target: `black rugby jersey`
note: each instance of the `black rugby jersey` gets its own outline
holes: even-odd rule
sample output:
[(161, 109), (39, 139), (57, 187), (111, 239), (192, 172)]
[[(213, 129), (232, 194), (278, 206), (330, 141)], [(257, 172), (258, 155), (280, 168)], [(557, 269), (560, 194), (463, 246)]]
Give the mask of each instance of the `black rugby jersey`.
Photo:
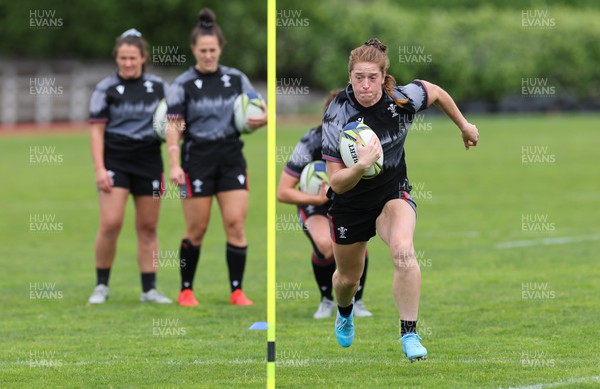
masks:
[(285, 171), (293, 177), (300, 178), (302, 171), (306, 165), (313, 161), (322, 160), (322, 126), (320, 125), (312, 129), (303, 136), (296, 146), (290, 158), (285, 167)]
[(184, 135), (184, 140), (207, 141), (216, 141), (226, 139), (236, 139), (240, 136), (233, 123), (233, 107), (234, 101), (238, 95), (244, 92), (254, 92), (254, 89), (245, 74), (235, 68), (219, 65), (217, 72), (205, 74), (192, 67), (178, 77), (170, 87), (167, 93), (168, 118), (174, 120), (183, 119), (186, 124)]
[(106, 123), (105, 136), (105, 144), (111, 149), (131, 151), (151, 145), (155, 146), (161, 144), (152, 128), (153, 113), (160, 100), (165, 97), (166, 85), (162, 79), (152, 74), (143, 73), (138, 79), (123, 79), (117, 74), (110, 75), (98, 83), (91, 97), (89, 123)]
[(427, 108), (427, 92), (423, 84), (417, 80), (407, 85), (396, 87), (397, 98), (409, 100), (401, 109), (384, 90), (382, 97), (376, 104), (370, 107), (363, 107), (357, 102), (351, 84), (337, 95), (328, 108), (323, 117), (323, 135), (322, 140), (323, 158), (328, 161), (343, 163), (339, 151), (339, 138), (344, 126), (353, 121), (362, 121), (374, 131), (380, 140), (384, 155), (383, 171), (373, 179), (361, 179), (354, 188), (342, 194), (336, 194), (330, 190), (330, 198), (334, 200), (334, 204), (341, 204), (353, 209), (364, 209), (375, 208), (393, 192), (398, 193), (400, 184), (404, 182), (407, 177), (407, 171), (405, 161), (404, 143), (410, 126), (414, 118), (414, 114)]

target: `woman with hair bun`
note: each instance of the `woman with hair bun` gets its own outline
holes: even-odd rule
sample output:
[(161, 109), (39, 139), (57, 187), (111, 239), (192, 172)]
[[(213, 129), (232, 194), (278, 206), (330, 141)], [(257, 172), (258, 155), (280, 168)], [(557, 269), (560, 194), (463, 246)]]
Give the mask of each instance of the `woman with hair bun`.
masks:
[[(420, 343), (421, 338), (416, 332), (421, 280), (420, 270), (414, 251), (413, 238), (416, 221), (416, 204), (411, 196), (405, 160), (404, 142), (415, 114), (433, 105), (442, 110), (459, 128), (466, 149), (477, 145), (479, 135), (477, 127), (466, 120), (448, 93), (438, 86), (423, 80), (416, 80), (404, 86), (396, 85), (395, 79), (387, 73), (389, 62), (386, 46), (377, 39), (372, 39), (350, 52), (348, 68), (350, 85), (333, 100), (323, 117), (323, 157), (326, 161), (330, 184), (328, 195), (332, 202), (328, 213), (337, 269), (332, 277), (338, 308), (334, 329), (339, 345), (349, 347), (354, 339), (353, 300), (363, 269), (367, 241), (377, 233), (389, 248), (394, 266), (393, 293), (400, 316), (402, 350), (410, 361), (426, 359), (427, 351)], [(365, 147), (358, 142), (359, 161), (349, 169), (342, 161), (339, 148), (340, 133), (345, 125), (358, 120), (369, 126), (377, 134)], [(383, 153), (384, 163), (382, 173), (371, 179), (363, 181), (362, 176)]]
[[(166, 134), (170, 165), (170, 180), (180, 187), (180, 194), (186, 226), (186, 230), (180, 246), (180, 263), (181, 287), (178, 302), (182, 307), (199, 305), (193, 293), (193, 282), (204, 237), (208, 226), (213, 197), (215, 197), (220, 208), (227, 241), (225, 249), (231, 290), (230, 303), (234, 305), (253, 305), (243, 292), (242, 285), (247, 253), (247, 243), (245, 231), (245, 223), (248, 207), (248, 186), (246, 162), (242, 152), (243, 143), (233, 121), (233, 106), (235, 98), (242, 93), (254, 92), (254, 88), (244, 73), (237, 69), (221, 65), (219, 61), (225, 42), (224, 36), (216, 21), (216, 16), (210, 9), (204, 8), (199, 15), (199, 19), (190, 36), (191, 49), (197, 63), (178, 77), (171, 86), (167, 94), (169, 129)], [(254, 130), (267, 124), (266, 105), (262, 116), (249, 118), (246, 124)], [(184, 141), (179, 145), (181, 136)]]
[(157, 227), (163, 185), (163, 166), (161, 154), (161, 143), (154, 131), (152, 123), (153, 114), (160, 100), (164, 98), (166, 85), (159, 77), (144, 72), (144, 65), (148, 57), (145, 41), (139, 31), (130, 29), (117, 38), (114, 54), (118, 68), (117, 73), (105, 78), (96, 86), (90, 102), (91, 146), (100, 206), (100, 224), (95, 245), (97, 285), (88, 301), (91, 305), (105, 303), (109, 295), (108, 283), (110, 272), (116, 253), (116, 243), (123, 222), (126, 204), (130, 193), (133, 197), (136, 211), (135, 225), (138, 241), (137, 258), (141, 273), (142, 291), (140, 299), (144, 302), (169, 303), (173, 302), (155, 289), (157, 265), (154, 260), (158, 248)]

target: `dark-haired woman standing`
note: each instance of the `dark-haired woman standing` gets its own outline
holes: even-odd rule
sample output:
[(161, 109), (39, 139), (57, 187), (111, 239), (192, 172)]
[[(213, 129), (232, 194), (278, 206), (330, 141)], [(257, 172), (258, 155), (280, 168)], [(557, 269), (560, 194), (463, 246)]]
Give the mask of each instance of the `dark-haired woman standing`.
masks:
[(110, 272), (116, 253), (116, 243), (123, 221), (127, 199), (132, 193), (136, 210), (136, 231), (138, 240), (137, 257), (141, 273), (142, 289), (141, 302), (169, 303), (173, 302), (155, 289), (157, 265), (154, 260), (158, 247), (157, 230), (163, 174), (160, 142), (152, 129), (152, 116), (157, 105), (165, 94), (165, 84), (160, 78), (144, 72), (144, 64), (148, 57), (145, 43), (137, 30), (132, 29), (123, 33), (117, 40), (114, 51), (119, 72), (104, 79), (97, 85), (90, 102), (91, 150), (93, 158), (100, 205), (100, 224), (95, 246), (97, 285), (88, 301), (92, 304), (103, 304), (109, 296), (108, 284)]
[[(393, 293), (401, 319), (402, 349), (409, 360), (426, 359), (427, 351), (420, 343), (421, 338), (416, 332), (421, 280), (420, 269), (414, 253), (413, 238), (416, 221), (416, 205), (410, 195), (404, 151), (404, 142), (415, 114), (433, 104), (444, 112), (460, 129), (465, 148), (476, 146), (479, 136), (477, 128), (465, 119), (451, 97), (441, 88), (426, 81), (418, 80), (403, 86), (397, 86), (393, 77), (387, 73), (389, 62), (386, 46), (377, 39), (372, 39), (350, 53), (348, 68), (350, 85), (333, 100), (323, 117), (323, 156), (327, 163), (331, 191), (327, 194), (332, 201), (329, 213), (334, 255), (338, 267), (333, 277), (333, 284), (338, 306), (335, 328), (336, 337), (341, 346), (349, 347), (354, 339), (353, 300), (364, 265), (364, 255), (368, 240), (378, 233), (389, 248), (394, 266)], [(339, 138), (344, 125), (354, 121), (360, 121), (370, 126), (377, 135), (365, 146), (358, 145), (359, 162), (348, 169), (342, 162), (339, 149)], [(373, 179), (363, 180), (362, 175), (384, 153), (383, 171)]]
[[(190, 36), (191, 49), (196, 60), (196, 65), (185, 72), (176, 79), (167, 94), (169, 126), (167, 141), (170, 164), (170, 180), (179, 186), (186, 227), (186, 232), (181, 243), (180, 254), (181, 289), (178, 300), (180, 306), (194, 306), (198, 304), (193, 292), (193, 282), (203, 240), (208, 226), (212, 202), (215, 196), (220, 208), (227, 240), (225, 249), (231, 290), (230, 303), (236, 305), (253, 305), (252, 301), (245, 296), (242, 287), (247, 251), (245, 224), (248, 206), (248, 184), (245, 158), (242, 153), (243, 142), (239, 139), (240, 135), (233, 125), (233, 106), (235, 98), (241, 93), (255, 91), (248, 79), (240, 70), (218, 64), (226, 40), (211, 9), (203, 9), (200, 13), (198, 22)], [(267, 121), (266, 106), (264, 114), (247, 122), (250, 127), (255, 129), (265, 125)], [(179, 140), (182, 135), (183, 143), (180, 149)]]

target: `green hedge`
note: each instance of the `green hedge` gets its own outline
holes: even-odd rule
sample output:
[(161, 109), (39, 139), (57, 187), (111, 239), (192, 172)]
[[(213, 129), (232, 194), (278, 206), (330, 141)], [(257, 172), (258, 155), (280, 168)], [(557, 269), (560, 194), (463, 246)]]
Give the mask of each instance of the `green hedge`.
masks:
[[(240, 68), (252, 78), (266, 79), (266, 32), (267, 8), (266, 3), (242, 2), (215, 0), (192, 1), (188, 0), (102, 0), (95, 1), (76, 0), (21, 0), (0, 2), (0, 54), (3, 58), (52, 59), (70, 58), (91, 60), (111, 58), (116, 37), (126, 30), (133, 27), (141, 31), (150, 46), (170, 46), (179, 48), (179, 53), (186, 54), (187, 66), (195, 63), (189, 48), (189, 35), (197, 20), (197, 16), (201, 8), (209, 7), (214, 10), (228, 43), (221, 58), (224, 64)], [(41, 29), (31, 28), (30, 12), (40, 12), (53, 11), (55, 16), (47, 19), (61, 20), (62, 27), (55, 29)]]
[[(375, 35), (388, 45), (392, 74), (401, 82), (422, 78), (441, 85), (459, 100), (483, 100), (497, 103), (508, 95), (520, 96), (523, 79), (545, 80), (558, 94), (579, 100), (600, 101), (600, 22), (600, 0), (507, 0), (490, 5), (478, 0), (432, 0), (413, 2), (393, 0), (277, 0), (280, 25), (294, 23), (296, 27), (278, 27), (277, 32), (277, 77), (301, 79), (301, 86), (319, 89), (331, 89), (347, 83), (347, 60), (350, 50)], [(193, 59), (188, 47), (188, 36), (200, 8), (207, 6), (213, 8), (228, 40), (222, 59), (222, 63), (240, 68), (253, 79), (265, 79), (266, 72), (266, 0), (208, 0), (197, 2), (186, 0), (129, 0), (107, 1), (59, 0), (0, 1), (0, 56), (4, 58), (77, 59), (90, 60), (110, 58), (115, 37), (128, 28), (135, 27), (142, 31), (151, 46), (177, 46), (191, 66)], [(60, 28), (39, 30), (30, 28), (30, 11), (53, 9), (63, 24)], [(523, 12), (547, 12), (546, 16), (533, 16), (532, 22), (553, 24), (546, 26), (523, 27)], [(418, 53), (424, 60), (400, 56), (400, 48)]]
[[(390, 73), (404, 83), (416, 78), (426, 79), (448, 89), (457, 100), (483, 100), (497, 103), (506, 95), (521, 95), (522, 79), (537, 79), (554, 88), (557, 95), (567, 95), (579, 100), (588, 99), (600, 101), (600, 46), (598, 42), (600, 35), (600, 8), (547, 7), (538, 5), (527, 5), (510, 9), (485, 6), (471, 9), (449, 10), (440, 7), (411, 9), (398, 2), (349, 1), (345, 8), (334, 2), (321, 1), (318, 6), (307, 8), (302, 1), (290, 1), (290, 9), (302, 10), (302, 17), (308, 19), (307, 26), (278, 29), (278, 73), (285, 77), (299, 77), (307, 85), (329, 89), (348, 83), (347, 64), (349, 51), (375, 35), (389, 46)], [(405, 52), (422, 50), (421, 57), (400, 57), (401, 48)]]

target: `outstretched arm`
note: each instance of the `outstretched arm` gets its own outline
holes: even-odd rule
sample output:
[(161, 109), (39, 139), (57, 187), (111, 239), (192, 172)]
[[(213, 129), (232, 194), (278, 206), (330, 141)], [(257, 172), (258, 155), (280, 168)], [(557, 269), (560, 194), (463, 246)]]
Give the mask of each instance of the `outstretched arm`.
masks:
[(427, 90), (428, 98), (428, 106), (434, 105), (445, 113), (457, 126), (461, 131), (464, 144), (467, 150), (471, 147), (477, 145), (479, 135), (477, 127), (466, 120), (460, 111), (452, 98), (447, 92), (437, 85), (425, 81), (421, 81)]

